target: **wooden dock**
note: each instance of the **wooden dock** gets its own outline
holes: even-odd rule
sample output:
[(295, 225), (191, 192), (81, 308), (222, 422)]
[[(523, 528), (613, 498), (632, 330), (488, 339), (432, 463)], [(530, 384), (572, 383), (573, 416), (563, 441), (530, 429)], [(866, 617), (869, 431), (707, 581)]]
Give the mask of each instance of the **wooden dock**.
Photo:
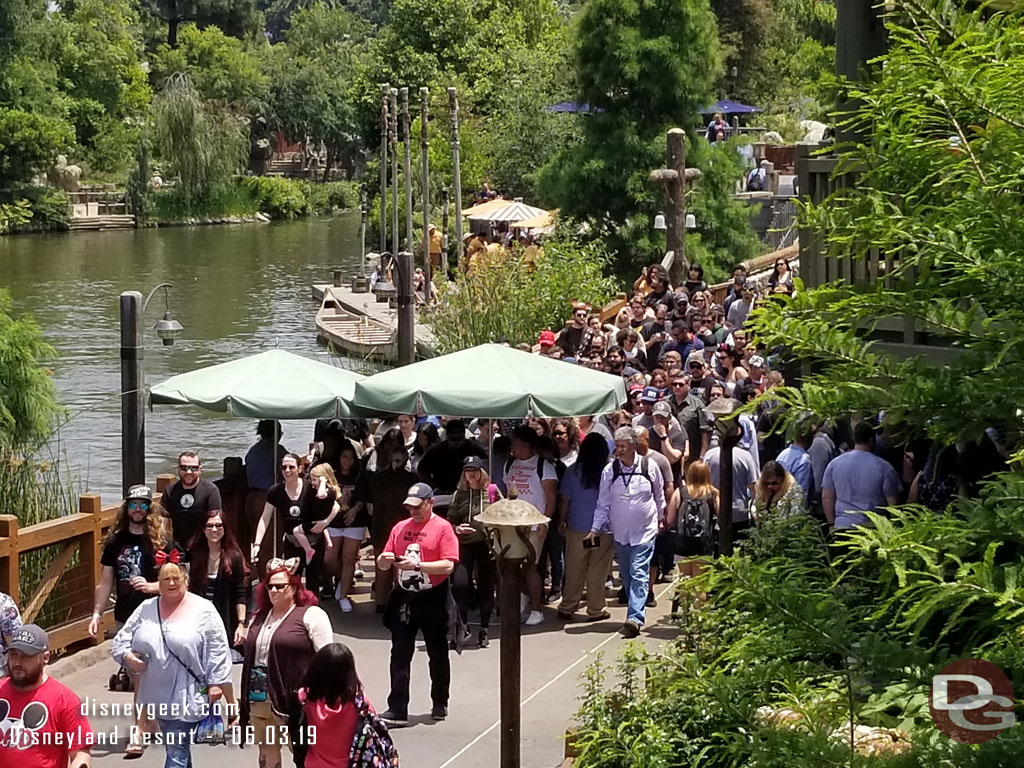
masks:
[[(334, 296), (345, 310), (359, 315), (363, 315), (397, 329), (397, 309), (391, 309), (388, 302), (378, 302), (372, 292), (360, 293), (353, 292), (350, 286), (334, 286), (329, 283), (313, 283), (312, 288), (312, 296), (318, 305), (322, 303), (325, 289), (330, 287)], [(436, 355), (436, 340), (431, 330), (417, 319), (414, 328), (415, 345), (417, 357), (428, 357)]]

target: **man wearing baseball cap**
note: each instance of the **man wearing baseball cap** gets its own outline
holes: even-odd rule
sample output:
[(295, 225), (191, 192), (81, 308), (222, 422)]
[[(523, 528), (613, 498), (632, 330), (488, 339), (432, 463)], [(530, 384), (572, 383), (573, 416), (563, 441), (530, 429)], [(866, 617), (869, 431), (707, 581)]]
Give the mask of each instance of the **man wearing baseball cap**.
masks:
[(6, 721), (11, 727), (0, 729), (0, 765), (30, 768), (89, 768), (91, 761), (90, 749), (95, 739), (89, 721), (81, 712), (81, 702), (75, 693), (46, 674), (45, 667), (49, 659), (48, 639), (44, 629), (29, 623), (16, 630), (8, 646), (8, 677), (0, 681), (0, 700), (7, 704)]
[[(431, 681), (432, 718), (437, 721), (446, 719), (450, 688), (449, 617), (453, 612), (456, 617), (449, 578), (459, 560), (459, 542), (451, 523), (433, 513), (434, 497), (431, 487), (425, 483), (417, 483), (410, 487), (403, 505), (411, 517), (396, 524), (377, 560), (378, 569), (382, 572), (394, 570), (397, 588), (392, 591), (384, 615), (385, 626), (391, 631), (392, 643), (390, 667), (391, 687), (387, 710), (380, 717), (393, 728), (408, 725), (411, 667), (417, 634), (422, 633), (428, 656)], [(461, 630), (457, 628), (452, 638), (461, 637)]]
[(539, 354), (543, 356), (548, 356), (555, 345), (555, 333), (549, 329), (540, 332), (538, 341), (539, 349)]

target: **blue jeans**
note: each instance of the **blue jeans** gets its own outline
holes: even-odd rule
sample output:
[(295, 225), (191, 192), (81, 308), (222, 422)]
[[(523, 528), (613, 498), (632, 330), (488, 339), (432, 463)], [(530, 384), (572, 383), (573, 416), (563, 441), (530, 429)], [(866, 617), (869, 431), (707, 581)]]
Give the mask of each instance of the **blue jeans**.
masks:
[(655, 538), (644, 543), (632, 545), (615, 542), (615, 550), (621, 578), (628, 601), (627, 620), (643, 626), (645, 615), (645, 607), (650, 586), (650, 566), (655, 546)]
[(190, 768), (192, 764), (190, 749), (193, 733), (198, 723), (193, 723), (176, 720), (157, 719), (165, 742), (165, 759), (164, 768)]

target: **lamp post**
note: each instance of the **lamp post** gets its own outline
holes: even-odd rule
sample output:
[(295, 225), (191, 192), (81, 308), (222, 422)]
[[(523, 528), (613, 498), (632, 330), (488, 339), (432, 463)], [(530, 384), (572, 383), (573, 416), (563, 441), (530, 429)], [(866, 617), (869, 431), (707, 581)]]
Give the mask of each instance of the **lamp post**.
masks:
[(130, 485), (145, 483), (145, 434), (144, 423), (145, 401), (144, 368), (144, 336), (142, 324), (146, 308), (158, 290), (163, 289), (165, 298), (165, 312), (162, 319), (156, 322), (153, 327), (164, 346), (172, 346), (184, 327), (171, 316), (167, 289), (173, 286), (169, 283), (162, 283), (153, 289), (144, 302), (140, 291), (123, 292), (120, 296), (120, 330), (122, 445), (122, 485), (125, 495)]
[(498, 562), (500, 574), (500, 606), (501, 622), (500, 647), (500, 768), (520, 768), (521, 633), (520, 612), (520, 596), (522, 584), (522, 569), (525, 562), (532, 562), (536, 554), (529, 540), (530, 526), (550, 523), (549, 519), (527, 502), (517, 499), (504, 499), (490, 505), (476, 519), (485, 526)]
[(666, 230), (667, 251), (665, 261), (669, 271), (670, 282), (674, 285), (680, 285), (685, 281), (688, 266), (685, 253), (686, 193), (687, 183), (699, 179), (703, 173), (698, 169), (685, 167), (686, 158), (685, 133), (681, 128), (671, 128), (667, 135), (667, 168), (652, 170), (649, 176), (650, 181), (662, 184), (668, 202), (667, 215), (662, 214), (661, 218)]
[(742, 434), (742, 430), (735, 416), (742, 403), (733, 398), (720, 397), (710, 403), (708, 410), (715, 418), (715, 429), (718, 435), (720, 450), (719, 461), (720, 525), (719, 550), (724, 557), (733, 553), (733, 525), (732, 514), (733, 492), (733, 450)]

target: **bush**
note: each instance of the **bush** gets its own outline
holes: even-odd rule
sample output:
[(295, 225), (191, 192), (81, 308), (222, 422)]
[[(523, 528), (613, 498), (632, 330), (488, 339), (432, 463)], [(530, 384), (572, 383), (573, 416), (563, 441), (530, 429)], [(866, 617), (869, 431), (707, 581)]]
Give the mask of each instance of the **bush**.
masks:
[(276, 219), (288, 219), (308, 215), (313, 210), (301, 183), (294, 180), (277, 177), (254, 176), (241, 179), (240, 186), (247, 191), (259, 210)]
[(152, 208), (151, 217), (153, 221), (166, 223), (181, 222), (194, 217), (215, 217), (252, 215), (259, 211), (259, 207), (248, 190), (237, 184), (215, 187), (204, 198), (187, 200), (181, 190), (174, 187), (166, 187), (147, 195)]
[(67, 229), (69, 220), (68, 199), (65, 192), (48, 187), (21, 185), (15, 185), (0, 196), (0, 206), (6, 213), (0, 213), (0, 232), (41, 232)]
[(311, 212), (318, 213), (357, 208), (359, 204), (359, 186), (357, 182), (343, 181), (320, 183), (309, 181), (295, 182), (300, 184), (308, 201)]
[(570, 235), (559, 234), (545, 242), (534, 271), (515, 254), (502, 262), (479, 267), (468, 275), (460, 273), (452, 287), (442, 287), (440, 304), (424, 317), (437, 338), (439, 352), (448, 353), (505, 337), (513, 344), (535, 343), (540, 331), (546, 328), (557, 330), (565, 324), (571, 300), (581, 300), (600, 308), (616, 290), (613, 281), (602, 274), (608, 260), (606, 254), (593, 245), (583, 245)]

